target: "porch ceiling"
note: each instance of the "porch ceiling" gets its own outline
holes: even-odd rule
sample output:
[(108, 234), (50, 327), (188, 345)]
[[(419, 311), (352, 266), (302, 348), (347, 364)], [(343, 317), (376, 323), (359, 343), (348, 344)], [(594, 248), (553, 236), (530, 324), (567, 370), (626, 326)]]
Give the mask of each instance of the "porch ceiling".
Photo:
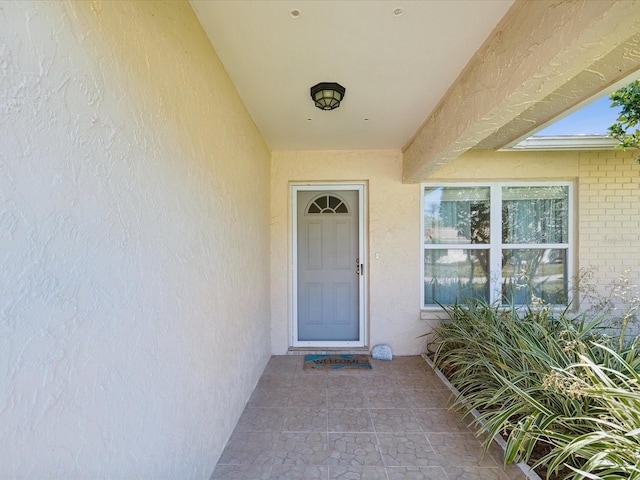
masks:
[[(256, 124), (272, 150), (400, 149), (404, 147), (511, 5), (513, 0), (191, 0), (191, 5)], [(322, 111), (314, 107), (309, 92), (311, 85), (337, 81), (347, 89), (342, 106), (333, 111)], [(301, 14), (295, 19), (289, 13), (297, 8)], [(401, 16), (393, 15), (397, 8), (403, 8)]]
[[(378, 1), (332, 0), (189, 0), (195, 12), (267, 144), (274, 150), (404, 149), (404, 182), (419, 182), (446, 163), (472, 148), (497, 149), (516, 142), (553, 118), (640, 68), (640, 0), (573, 1), (559, 0), (485, 0), (420, 0)], [(327, 113), (313, 107), (308, 88), (320, 81), (337, 81), (348, 89), (341, 108)], [(296, 8), (301, 13), (294, 19), (289, 13)], [(397, 8), (403, 9), (401, 16), (393, 15)]]

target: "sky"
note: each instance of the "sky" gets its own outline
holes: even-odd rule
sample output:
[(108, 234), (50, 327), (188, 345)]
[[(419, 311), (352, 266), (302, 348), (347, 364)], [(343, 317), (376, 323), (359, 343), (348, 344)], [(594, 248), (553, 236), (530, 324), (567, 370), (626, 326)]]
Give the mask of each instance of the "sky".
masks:
[(607, 95), (592, 103), (537, 132), (533, 135), (534, 137), (549, 136), (574, 135), (601, 135), (606, 136), (608, 127), (612, 125), (616, 120), (620, 107), (611, 108), (611, 101)]

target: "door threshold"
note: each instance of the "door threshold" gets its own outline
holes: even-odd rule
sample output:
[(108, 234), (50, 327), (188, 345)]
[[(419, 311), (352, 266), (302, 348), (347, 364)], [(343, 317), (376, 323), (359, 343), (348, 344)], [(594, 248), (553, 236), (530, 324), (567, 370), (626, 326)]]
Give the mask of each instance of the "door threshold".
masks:
[(369, 354), (369, 348), (365, 346), (366, 347), (329, 347), (325, 348), (319, 347), (290, 347), (287, 352), (287, 355), (298, 355), (321, 354)]

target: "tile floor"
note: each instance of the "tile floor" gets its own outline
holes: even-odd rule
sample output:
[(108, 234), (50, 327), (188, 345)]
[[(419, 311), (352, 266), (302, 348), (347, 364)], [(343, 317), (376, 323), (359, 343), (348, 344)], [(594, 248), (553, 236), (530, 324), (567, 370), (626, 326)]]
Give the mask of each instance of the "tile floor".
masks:
[(372, 360), (372, 370), (303, 370), (303, 356), (276, 356), (271, 358), (228, 443), (211, 478), (217, 480), (273, 480), (278, 479), (421, 480), (471, 479), (494, 480), (520, 480), (526, 477), (514, 466), (502, 467), (499, 448), (484, 455), (479, 441), (458, 414), (448, 409), (450, 393), (421, 357), (395, 357), (391, 362)]

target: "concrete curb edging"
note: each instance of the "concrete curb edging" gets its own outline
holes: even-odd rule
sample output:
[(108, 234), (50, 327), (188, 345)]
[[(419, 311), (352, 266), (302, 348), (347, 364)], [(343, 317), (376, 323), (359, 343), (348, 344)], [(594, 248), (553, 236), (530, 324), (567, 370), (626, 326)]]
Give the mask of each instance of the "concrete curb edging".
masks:
[[(433, 370), (443, 383), (456, 397), (460, 396), (460, 392), (452, 385), (441, 371), (437, 368), (435, 366), (429, 357), (424, 352), (421, 356), (429, 366)], [(529, 480), (542, 480), (540, 476), (524, 462), (519, 462), (515, 464)], [(503, 438), (497, 435), (492, 439), (504, 452), (506, 448), (506, 443)], [(474, 418), (478, 418), (479, 412), (474, 409), (471, 412)]]

